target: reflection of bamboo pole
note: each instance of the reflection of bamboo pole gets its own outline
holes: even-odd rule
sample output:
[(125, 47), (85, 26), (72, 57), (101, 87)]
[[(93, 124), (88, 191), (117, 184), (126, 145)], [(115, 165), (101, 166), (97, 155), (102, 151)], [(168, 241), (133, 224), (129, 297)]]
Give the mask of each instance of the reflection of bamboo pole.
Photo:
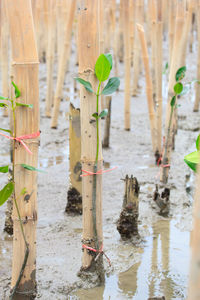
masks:
[(199, 265), (200, 259), (200, 229), (199, 231), (200, 225), (200, 200), (199, 202), (200, 196), (200, 165), (198, 165), (197, 177), (196, 182), (196, 189), (194, 198), (193, 217), (193, 229), (191, 235), (191, 255), (190, 272), (189, 287), (188, 296), (187, 300), (199, 300), (200, 298), (200, 263)]
[[(5, 3), (6, 0), (1, 0), (0, 4), (1, 6), (1, 17), (0, 15), (1, 21), (0, 19), (1, 25), (1, 39), (0, 43), (1, 47), (1, 60), (2, 88), (2, 92), (4, 97), (8, 97), (9, 95), (9, 84), (8, 80), (9, 68), (9, 31), (8, 24), (7, 13)], [(8, 116), (8, 110), (6, 109), (4, 109), (4, 116)]]
[[(6, 0), (8, 16), (10, 25), (11, 39), (12, 43), (13, 71), (14, 80), (21, 90), (21, 94), (19, 101), (33, 105), (33, 109), (19, 107), (15, 110), (16, 118), (16, 136), (20, 136), (33, 133), (38, 132), (39, 128), (39, 104), (38, 75), (38, 61), (37, 48), (34, 34), (34, 30), (31, 6), (31, 2), (26, 0), (12, 1), (14, 0)], [(14, 151), (14, 167), (15, 195), (23, 223), (23, 228), (29, 248), (29, 254), (27, 264), (24, 271), (18, 288), (18, 292), (30, 292), (28, 298), (32, 298), (36, 291), (36, 237), (37, 215), (37, 173), (26, 170), (21, 167), (21, 163), (23, 163), (37, 167), (38, 159), (38, 145), (39, 141), (30, 139), (28, 143), (29, 147), (33, 154), (31, 156), (20, 144), (16, 144)], [(11, 287), (14, 287), (18, 278), (24, 260), (25, 246), (21, 231), (16, 206), (13, 210), (14, 235), (13, 240), (13, 254), (12, 277)], [(13, 299), (17, 300), (28, 299), (26, 296), (16, 293)], [(27, 202), (24, 198), (21, 193), (26, 187)]]
[(58, 117), (59, 113), (60, 103), (62, 95), (62, 91), (65, 77), (66, 69), (66, 65), (69, 57), (70, 51), (69, 53), (70, 47), (70, 43), (72, 31), (72, 27), (76, 8), (76, 0), (70, 0), (67, 27), (65, 31), (65, 41), (60, 60), (59, 61), (58, 74), (55, 93), (54, 102), (53, 112), (51, 126), (53, 128), (57, 128)]
[(181, 62), (181, 54), (183, 53), (184, 39), (183, 41), (184, 23), (184, 13), (185, 13), (184, 9), (182, 5), (183, 3), (181, 1), (177, 3), (177, 8), (176, 23), (175, 34), (173, 44), (173, 49), (170, 67), (168, 95), (168, 99), (166, 115), (165, 128), (165, 134), (166, 140), (164, 149), (163, 160), (163, 165), (166, 167), (162, 167), (160, 180), (164, 182), (165, 183), (167, 183), (168, 179), (169, 166), (170, 162), (172, 146), (172, 124), (174, 124), (173, 117), (172, 115), (172, 121), (171, 118), (171, 104), (170, 106), (171, 99), (174, 94), (175, 75), (177, 70), (180, 66)]
[[(198, 0), (197, 9), (197, 31), (198, 45), (198, 49), (197, 66), (197, 78), (199, 81), (200, 75), (200, 0)], [(194, 104), (193, 111), (195, 112), (199, 111), (200, 95), (200, 84), (198, 84), (197, 83), (196, 88), (195, 102)]]
[(136, 24), (137, 28), (138, 31), (141, 44), (142, 52), (142, 57), (144, 65), (145, 71), (146, 85), (146, 89), (148, 104), (149, 116), (151, 132), (151, 137), (152, 141), (153, 151), (155, 153), (157, 149), (156, 148), (156, 134), (155, 119), (155, 115), (153, 102), (152, 93), (152, 83), (150, 73), (149, 63), (149, 59), (147, 47), (147, 42), (146, 42), (144, 30), (142, 26), (138, 24), (137, 25)]
[(53, 102), (53, 67), (55, 51), (55, 36), (56, 32), (55, 31), (56, 26), (55, 6), (55, 2), (54, 0), (50, 0), (49, 7), (49, 12), (48, 31), (48, 36), (47, 53), (46, 57), (47, 69), (47, 89), (46, 102), (46, 106), (45, 113), (47, 117), (51, 117), (51, 109)]
[[(99, 54), (99, 33), (98, 24), (99, 26), (98, 0), (85, 0), (80, 2), (81, 6), (79, 8), (78, 23), (79, 72), (79, 76), (91, 83), (95, 92), (97, 89), (97, 80), (94, 71), (94, 66)], [(93, 113), (96, 111), (96, 98), (95, 94), (87, 92), (83, 86), (81, 86), (80, 93), (81, 117), (81, 153), (82, 169), (93, 172), (95, 163), (97, 135), (96, 134), (96, 126), (92, 123), (89, 122)], [(94, 241), (95, 235), (93, 224), (93, 216), (92, 212), (94, 208), (92, 204), (93, 186), (95, 176), (87, 176), (82, 178), (83, 219), (83, 243), (88, 246), (95, 247)], [(101, 245), (103, 237), (102, 230), (102, 176), (96, 175), (96, 226), (99, 245)], [(82, 260), (82, 268), (86, 271), (91, 265), (95, 266), (94, 257), (84, 248)], [(99, 148), (98, 169), (102, 169), (102, 151), (101, 142), (100, 143)], [(99, 140), (101, 141), (101, 134)]]
[(123, 17), (123, 25), (124, 33), (123, 31), (124, 41), (124, 51), (125, 71), (125, 90), (124, 109), (124, 124), (125, 130), (130, 130), (130, 103), (131, 105), (130, 98), (131, 98), (130, 91), (130, 87), (131, 67), (131, 62), (130, 43), (130, 33), (129, 14), (129, 0), (123, 0), (123, 4), (122, 6), (124, 19)]

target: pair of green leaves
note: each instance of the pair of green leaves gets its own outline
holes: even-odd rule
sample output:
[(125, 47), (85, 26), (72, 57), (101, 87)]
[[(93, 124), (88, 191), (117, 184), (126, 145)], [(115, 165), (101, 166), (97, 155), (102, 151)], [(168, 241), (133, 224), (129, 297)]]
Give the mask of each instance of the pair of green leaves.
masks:
[(170, 104), (172, 108), (175, 106), (176, 100), (177, 95), (181, 95), (183, 91), (184, 88), (182, 83), (180, 81), (185, 77), (186, 67), (184, 66), (180, 68), (179, 68), (176, 73), (175, 78), (176, 80), (176, 84), (174, 86), (174, 92), (175, 94), (172, 98)]
[(107, 116), (108, 112), (108, 109), (106, 109), (102, 110), (102, 111), (98, 116), (98, 113), (96, 112), (91, 115), (96, 119), (96, 120), (100, 118), (101, 119)]
[[(112, 58), (111, 54), (101, 54), (98, 58), (95, 65), (95, 74), (98, 79), (100, 83), (106, 81), (108, 78), (110, 74), (112, 67)], [(109, 95), (115, 92), (118, 88), (120, 84), (120, 81), (118, 77), (113, 77), (108, 80), (108, 81), (102, 92), (99, 94), (105, 95)], [(76, 80), (84, 86), (87, 91), (95, 94), (95, 93), (90, 82), (86, 81), (81, 78), (80, 79), (79, 77), (74, 79)]]
[(197, 138), (196, 143), (196, 147), (197, 151), (191, 153), (185, 156), (184, 159), (185, 163), (194, 171), (196, 172), (197, 170), (197, 166), (200, 162), (200, 134)]

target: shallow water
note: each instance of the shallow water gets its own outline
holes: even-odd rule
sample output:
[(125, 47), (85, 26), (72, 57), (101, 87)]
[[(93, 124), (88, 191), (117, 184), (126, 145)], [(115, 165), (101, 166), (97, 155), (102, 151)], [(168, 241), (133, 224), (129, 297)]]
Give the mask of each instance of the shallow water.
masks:
[(180, 231), (176, 226), (174, 220), (162, 219), (152, 225), (150, 236), (146, 238), (145, 246), (142, 248), (135, 247), (135, 252), (140, 253), (141, 254), (140, 261), (124, 272), (106, 277), (105, 285), (101, 287), (97, 287), (89, 290), (78, 290), (75, 294), (80, 300), (91, 299), (104, 300), (111, 299), (133, 299), (135, 300), (148, 299), (148, 297), (165, 296), (166, 300), (179, 299), (186, 299), (187, 288), (189, 261), (189, 242), (190, 236), (189, 232)]

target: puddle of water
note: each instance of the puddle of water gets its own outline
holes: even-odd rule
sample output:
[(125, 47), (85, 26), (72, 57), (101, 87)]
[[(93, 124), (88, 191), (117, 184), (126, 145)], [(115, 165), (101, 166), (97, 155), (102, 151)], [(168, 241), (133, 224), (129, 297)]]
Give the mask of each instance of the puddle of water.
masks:
[[(148, 297), (165, 296), (166, 300), (185, 299), (187, 291), (187, 286), (189, 267), (189, 244), (190, 236), (189, 232), (181, 232), (175, 225), (175, 221), (165, 220), (161, 220), (152, 225), (151, 231), (151, 236), (146, 238), (145, 248), (141, 249), (141, 260), (126, 271), (118, 274), (119, 275), (112, 275), (106, 278), (104, 286), (98, 287), (88, 290), (79, 290), (74, 294), (81, 300), (89, 299), (105, 300), (109, 299), (116, 300), (129, 299), (140, 300), (142, 299), (147, 300)], [(135, 248), (135, 252), (138, 252), (138, 248)]]
[(153, 168), (156, 166), (153, 164), (149, 164), (151, 165), (146, 165), (137, 167), (137, 169), (143, 170), (144, 169)]
[(44, 158), (40, 160), (40, 167), (45, 168), (46, 168), (60, 164), (65, 160), (67, 159), (63, 156), (60, 155), (58, 156), (48, 158)]

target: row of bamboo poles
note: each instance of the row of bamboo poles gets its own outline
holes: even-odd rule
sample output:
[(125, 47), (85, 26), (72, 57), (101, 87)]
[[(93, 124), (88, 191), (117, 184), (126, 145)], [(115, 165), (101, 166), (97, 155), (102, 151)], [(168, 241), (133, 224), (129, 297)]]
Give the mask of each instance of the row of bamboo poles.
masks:
[[(10, 94), (10, 83), (9, 72), (21, 89), (23, 102), (34, 104), (34, 109), (25, 113), (21, 108), (17, 112), (16, 136), (37, 132), (39, 128), (38, 69), (38, 56), (41, 62), (46, 61), (47, 73), (46, 116), (51, 118), (51, 127), (57, 129), (60, 104), (63, 94), (63, 87), (70, 58), (72, 37), (77, 44), (78, 51), (79, 75), (84, 79), (90, 81), (94, 88), (97, 84), (94, 72), (94, 67), (96, 60), (100, 53), (113, 49), (116, 76), (119, 72), (119, 63), (123, 61), (125, 66), (124, 121), (125, 130), (131, 130), (131, 95), (137, 95), (139, 91), (139, 82), (143, 71), (141, 61), (143, 61), (145, 74), (147, 99), (153, 152), (159, 157), (162, 153), (166, 163), (170, 164), (171, 145), (166, 149), (162, 144), (162, 125), (163, 121), (162, 104), (163, 41), (168, 37), (169, 51), (169, 74), (168, 97), (165, 124), (165, 136), (169, 126), (170, 104), (177, 69), (185, 64), (188, 41), (194, 32), (192, 20), (195, 15), (198, 35), (198, 58), (200, 51), (200, 1), (188, 0), (168, 0), (164, 1), (124, 0), (120, 1), (86, 0), (77, 1), (73, 0), (64, 1), (44, 0), (19, 0), (14, 2), (10, 0), (1, 0), (1, 32), (0, 36), (1, 46), (2, 94), (6, 97)], [(18, 197), (25, 186), (31, 195), (31, 201), (24, 206), (24, 201), (19, 201), (19, 207), (23, 219), (28, 221), (23, 225), (30, 248), (29, 260), (20, 283), (19, 289), (23, 294), (30, 280), (29, 290), (36, 290), (35, 264), (36, 255), (37, 191), (36, 176), (33, 172), (31, 176), (27, 172), (16, 167), (14, 175), (15, 181), (15, 196)], [(81, 158), (82, 168), (88, 171), (93, 171), (96, 148), (96, 129), (92, 124), (88, 124), (88, 120), (96, 110), (95, 103), (95, 95), (89, 94), (82, 86), (80, 90), (81, 134)], [(94, 236), (92, 210), (92, 189), (94, 177), (86, 176), (82, 181), (83, 217), (83, 244), (94, 248), (93, 240)], [(13, 213), (14, 227), (13, 261), (12, 288), (15, 284), (22, 265), (24, 256), (19, 254), (25, 252), (15, 209)], [(30, 141), (30, 148), (34, 155), (30, 157), (22, 147), (16, 147), (14, 155), (14, 164), (18, 166), (23, 163), (37, 166), (38, 140)], [(97, 176), (97, 189), (96, 194), (97, 200), (96, 211), (97, 233), (99, 242), (103, 245), (102, 218), (102, 176)], [(84, 270), (90, 269), (91, 265), (95, 264), (94, 257), (84, 248), (82, 266)], [(171, 140), (177, 129), (177, 114), (174, 114), (173, 125), (170, 134)], [(55, 62), (57, 62), (57, 79), (55, 92), (53, 86), (53, 71)], [(168, 168), (162, 167), (161, 178), (166, 183), (168, 176)], [(198, 111), (199, 105), (199, 87), (197, 87), (194, 111)], [(102, 146), (100, 142), (98, 168), (102, 169)], [(16, 294), (15, 299), (27, 299), (26, 295)], [(200, 74), (200, 64), (197, 66), (197, 79)], [(11, 38), (12, 50), (8, 50)]]

